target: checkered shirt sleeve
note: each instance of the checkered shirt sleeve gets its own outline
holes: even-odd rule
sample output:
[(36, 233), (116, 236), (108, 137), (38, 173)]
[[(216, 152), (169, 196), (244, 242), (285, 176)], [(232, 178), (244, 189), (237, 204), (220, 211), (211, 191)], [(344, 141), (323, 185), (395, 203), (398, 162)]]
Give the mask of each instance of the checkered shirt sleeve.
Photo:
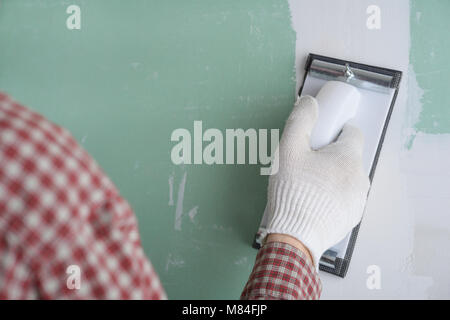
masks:
[(28, 109), (11, 100), (8, 96), (0, 93), (0, 299), (162, 299), (166, 297), (156, 273), (146, 257), (141, 245), (135, 216), (129, 205), (119, 194), (117, 189), (96, 163), (77, 143), (68, 132)]
[(277, 242), (272, 242), (264, 245), (259, 251), (257, 255), (254, 267), (247, 283), (241, 295), (241, 299), (270, 300), (311, 300), (320, 298), (322, 287), (318, 274), (314, 266), (302, 251), (288, 244)]

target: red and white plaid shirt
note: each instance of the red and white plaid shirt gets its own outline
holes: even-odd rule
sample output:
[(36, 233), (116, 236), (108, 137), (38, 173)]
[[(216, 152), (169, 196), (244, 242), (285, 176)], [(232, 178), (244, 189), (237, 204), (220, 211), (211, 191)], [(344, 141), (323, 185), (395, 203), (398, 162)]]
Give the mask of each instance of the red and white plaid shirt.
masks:
[[(92, 158), (82, 149), (68, 132), (0, 93), (0, 299), (165, 299), (166, 295), (152, 266), (146, 257), (141, 245), (135, 216), (126, 200), (122, 198), (114, 185)], [(320, 282), (314, 268), (299, 250), (284, 244), (268, 244), (259, 251), (253, 271), (241, 298), (281, 299), (318, 298), (320, 293)]]
[(314, 300), (320, 298), (322, 287), (320, 279), (314, 266), (302, 251), (288, 244), (277, 242), (271, 242), (264, 245), (259, 251), (257, 255), (254, 267), (247, 283), (241, 295), (241, 299), (268, 300)]
[[(158, 279), (141, 246), (136, 219), (130, 207), (94, 160), (82, 149), (67, 131), (51, 123), (41, 116), (14, 102), (4, 94), (0, 94), (0, 299), (30, 299), (37, 298), (58, 299), (62, 298), (75, 299), (97, 298), (102, 299), (165, 299), (165, 294)], [(78, 290), (76, 279), (79, 270), (81, 275)]]

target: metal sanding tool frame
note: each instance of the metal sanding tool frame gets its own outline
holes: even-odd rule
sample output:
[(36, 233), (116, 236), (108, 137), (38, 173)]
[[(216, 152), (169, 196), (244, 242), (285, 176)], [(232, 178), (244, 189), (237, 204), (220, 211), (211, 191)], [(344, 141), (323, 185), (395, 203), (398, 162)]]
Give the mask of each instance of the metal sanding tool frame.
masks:
[[(304, 95), (316, 96), (318, 92), (327, 81), (342, 81), (357, 87), (361, 95), (360, 107), (355, 117), (349, 123), (360, 128), (364, 135), (363, 166), (372, 182), (385, 136), (398, 92), (402, 75), (400, 71), (353, 62), (314, 54), (310, 54), (306, 62), (304, 79), (299, 91), (299, 96)], [(347, 273), (360, 227), (359, 223), (343, 240), (325, 252), (321, 258), (319, 265), (320, 270), (339, 276), (344, 278)], [(269, 215), (265, 212), (252, 246), (258, 250), (267, 234), (266, 229)]]

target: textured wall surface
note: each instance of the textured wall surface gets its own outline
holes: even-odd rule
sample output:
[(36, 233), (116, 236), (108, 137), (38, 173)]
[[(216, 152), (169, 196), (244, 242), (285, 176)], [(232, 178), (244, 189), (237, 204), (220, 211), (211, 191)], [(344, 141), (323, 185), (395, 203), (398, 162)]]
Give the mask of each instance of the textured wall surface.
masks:
[(415, 124), (415, 128), (421, 132), (435, 134), (450, 133), (450, 97), (448, 90), (450, 83), (450, 63), (449, 59), (450, 53), (450, 38), (447, 33), (450, 26), (449, 18), (450, 12), (450, 2), (443, 0), (420, 1), (416, 0), (411, 2), (411, 63), (414, 68), (418, 84), (423, 91), (423, 96), (421, 100), (422, 106), (422, 110)]
[[(160, 276), (170, 298), (237, 298), (250, 272), (256, 252), (250, 246), (265, 205), (267, 178), (259, 176), (259, 167), (254, 165), (198, 165), (174, 166), (170, 160), (171, 134), (174, 129), (186, 128), (193, 133), (193, 120), (203, 120), (203, 128), (282, 128), (295, 98), (296, 85), (307, 53), (314, 52), (403, 70), (405, 75), (398, 104), (392, 120), (348, 277), (344, 280), (323, 274), (324, 298), (404, 298), (449, 297), (450, 280), (445, 267), (449, 261), (449, 195), (450, 123), (448, 85), (450, 81), (449, 52), (450, 6), (447, 0), (417, 1), (332, 1), (274, 0), (228, 1), (60, 0), (3, 0), (0, 4), (0, 89), (59, 124), (67, 127), (108, 173), (137, 213), (144, 247)], [(371, 4), (380, 5), (382, 17), (381, 31), (368, 31), (366, 27), (366, 7)], [(75, 3), (81, 7), (81, 30), (68, 30), (66, 7)], [(368, 265), (379, 265), (382, 273), (382, 290), (367, 290)]]
[[(193, 133), (193, 120), (202, 120), (204, 128), (281, 128), (294, 102), (295, 74), (295, 34), (290, 25), (290, 14), (287, 2), (274, 0), (242, 1), (148, 1), (140, 0), (126, 1), (112, 0), (96, 1), (11, 0), (0, 3), (0, 89), (59, 124), (67, 127), (108, 173), (136, 212), (145, 249), (159, 274), (170, 298), (227, 298), (238, 297), (248, 277), (256, 252), (250, 246), (265, 205), (266, 178), (259, 175), (259, 166), (213, 166), (201, 165), (178, 167), (171, 163), (170, 152), (175, 143), (170, 142), (171, 132), (177, 128), (186, 128)], [(79, 4), (81, 9), (81, 30), (67, 30), (66, 25), (66, 8), (71, 4)]]

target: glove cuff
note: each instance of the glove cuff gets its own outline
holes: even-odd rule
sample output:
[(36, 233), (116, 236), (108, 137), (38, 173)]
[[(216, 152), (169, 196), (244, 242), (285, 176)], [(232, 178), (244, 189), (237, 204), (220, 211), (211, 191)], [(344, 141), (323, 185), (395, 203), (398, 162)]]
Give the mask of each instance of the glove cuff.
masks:
[(268, 207), (269, 213), (272, 218), (269, 222), (267, 230), (268, 233), (276, 233), (289, 235), (299, 240), (311, 253), (317, 271), (320, 258), (330, 244), (326, 239), (328, 232), (327, 227), (330, 223), (323, 223), (330, 217), (330, 213), (334, 212), (340, 208), (334, 199), (329, 196), (330, 192), (324, 192), (324, 190), (316, 185), (303, 183), (294, 183), (284, 180), (275, 180), (269, 186), (269, 196)]

